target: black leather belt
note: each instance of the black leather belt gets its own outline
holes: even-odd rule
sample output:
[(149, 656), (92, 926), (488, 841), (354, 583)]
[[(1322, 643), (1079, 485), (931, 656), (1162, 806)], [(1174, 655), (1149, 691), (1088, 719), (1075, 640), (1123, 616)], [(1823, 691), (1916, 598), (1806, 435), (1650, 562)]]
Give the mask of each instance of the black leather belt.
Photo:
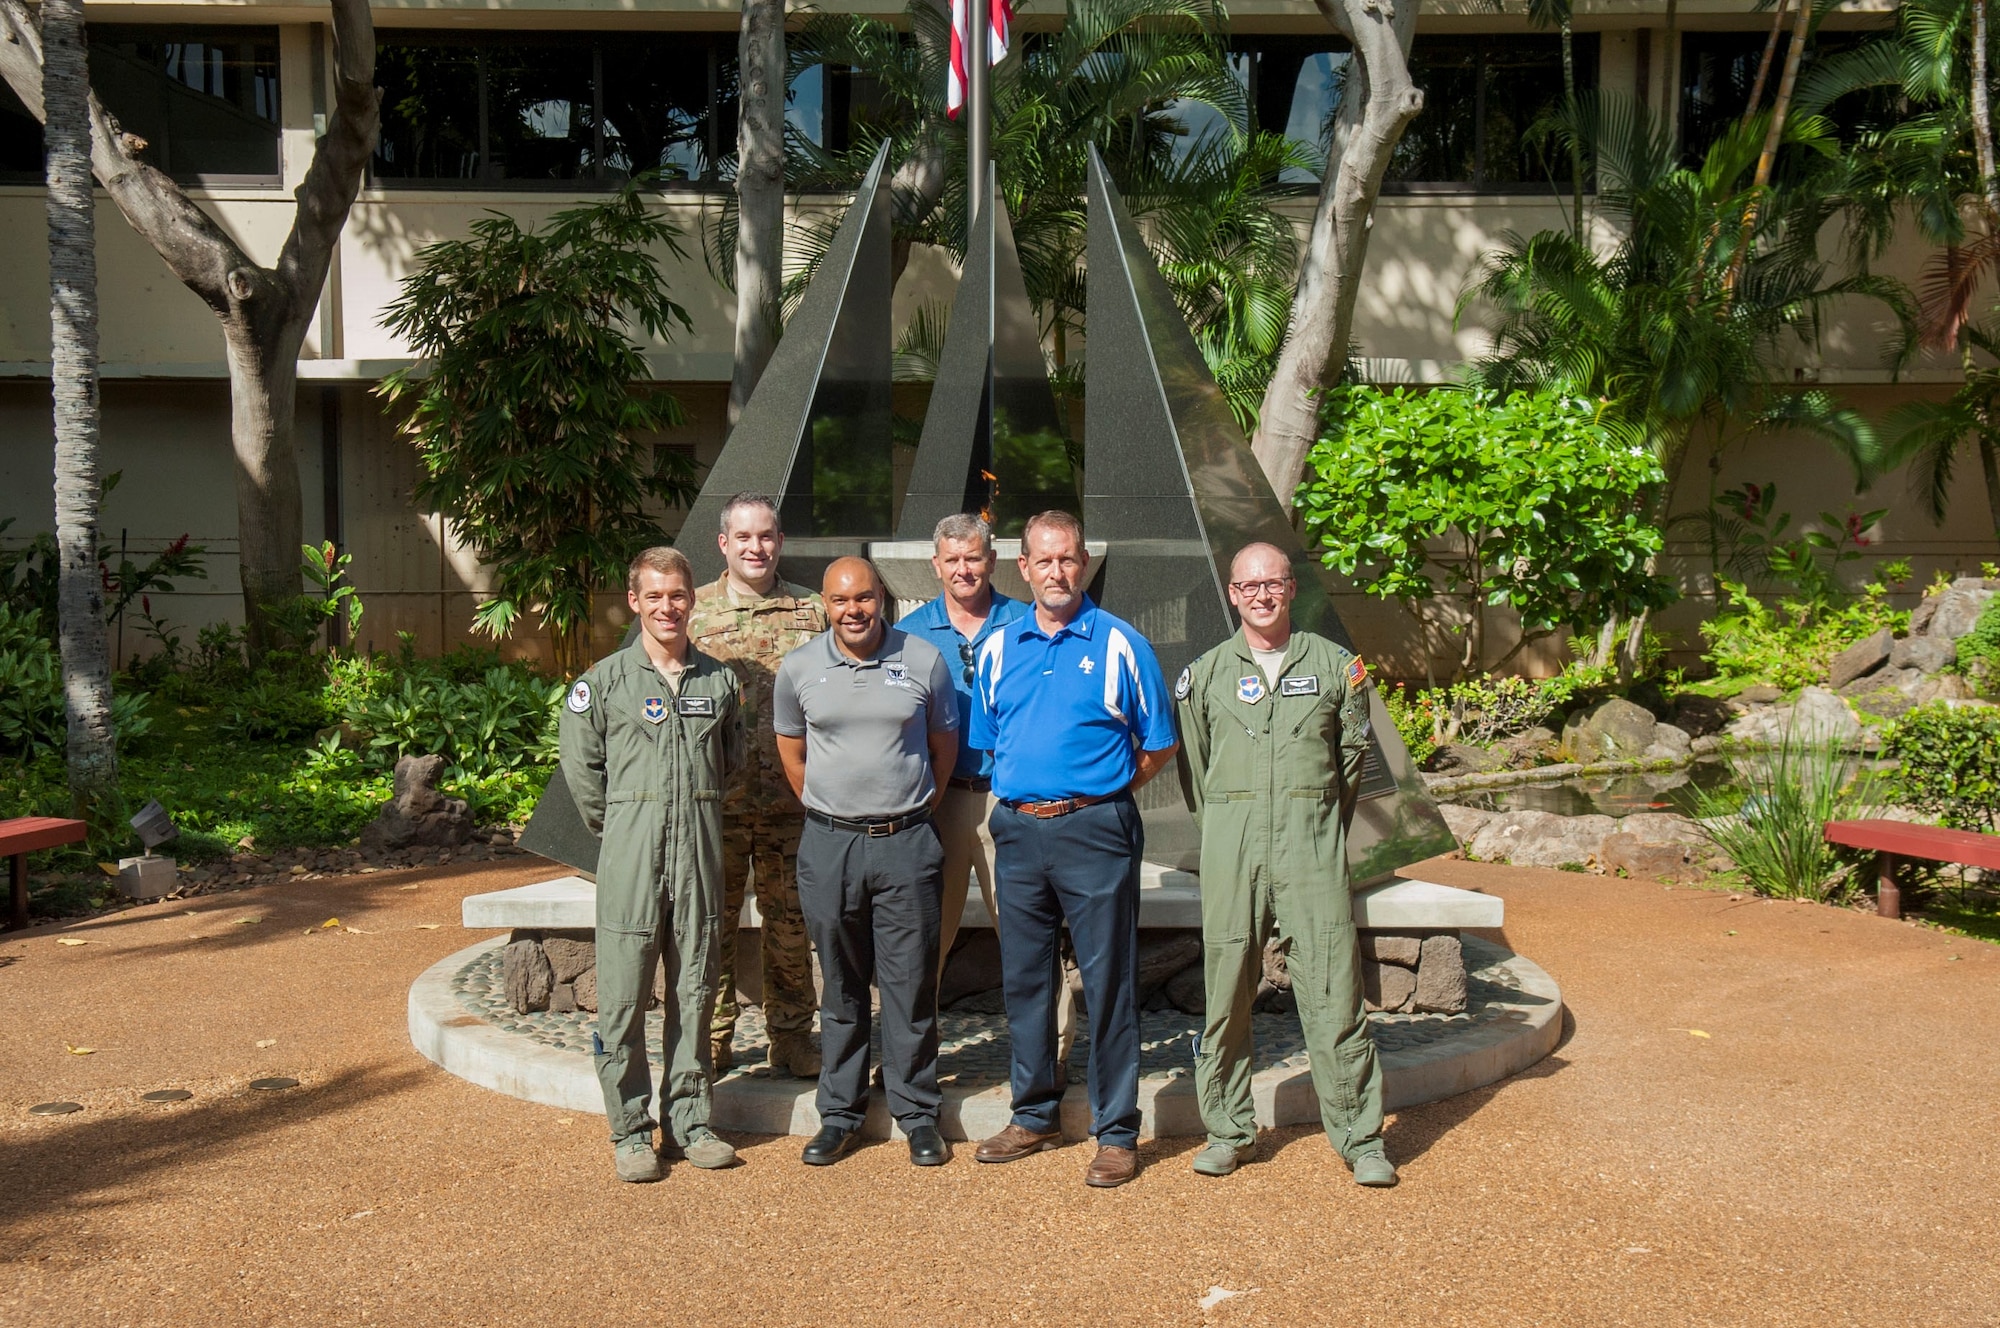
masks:
[(987, 777), (961, 777), (953, 775), (948, 781), (949, 787), (982, 792), (990, 791), (992, 781)]
[(809, 820), (832, 829), (864, 834), (870, 837), (888, 837), (931, 820), (931, 810), (926, 807), (897, 818), (879, 818), (851, 819), (835, 817), (807, 808), (807, 816)]

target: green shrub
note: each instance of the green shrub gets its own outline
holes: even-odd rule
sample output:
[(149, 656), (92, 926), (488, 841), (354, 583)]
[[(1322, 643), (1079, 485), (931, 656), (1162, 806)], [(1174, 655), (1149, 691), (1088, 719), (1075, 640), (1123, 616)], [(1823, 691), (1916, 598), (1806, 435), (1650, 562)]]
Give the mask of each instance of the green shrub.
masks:
[(1952, 707), (1935, 702), (1909, 711), (1889, 729), (1884, 751), (1899, 764), (1891, 785), (1894, 802), (1936, 818), (1945, 826), (1976, 831), (2000, 830), (2000, 710), (1984, 707)]
[[(19, 612), (0, 602), (0, 754), (31, 758), (44, 751), (60, 751), (66, 746), (67, 724), (61, 666), (57, 648), (43, 635), (39, 611)], [(147, 697), (143, 693), (127, 692), (114, 694), (112, 718), (118, 741), (135, 741), (148, 731)]]
[(1471, 678), (1437, 691), (1440, 701), (1432, 710), (1445, 721), (1441, 740), (1484, 746), (1539, 725), (1568, 700), (1573, 687), (1567, 674), (1548, 679), (1530, 679), (1512, 676)]
[(1438, 745), (1429, 691), (1421, 693), (1407, 686), (1383, 686), (1382, 693), (1385, 705), (1400, 734), (1414, 764), (1421, 767), (1434, 753)]
[(1731, 609), (1699, 627), (1710, 648), (1704, 656), (1720, 678), (1768, 682), (1788, 690), (1823, 680), (1834, 655), (1882, 627), (1900, 633), (1908, 629), (1909, 613), (1889, 607), (1886, 587), (1878, 581), (1867, 586), (1858, 600), (1841, 607), (1815, 606), (1800, 600), (1783, 600), (1775, 611), (1737, 582), (1722, 582)]
[(459, 774), (486, 777), (554, 762), (556, 750), (556, 707), (565, 689), (514, 667), (489, 668), (477, 681), (461, 684), (430, 672), (404, 673), (399, 685), (357, 698), (343, 709), (344, 724), (364, 738), (368, 758), (386, 766), (404, 755), (443, 754)]
[(1972, 629), (1957, 640), (1957, 667), (1983, 696), (2000, 696), (2000, 594), (1986, 602)]
[(1776, 897), (1828, 901), (1851, 889), (1854, 860), (1826, 842), (1822, 832), (1826, 821), (1864, 817), (1875, 804), (1870, 786), (1852, 781), (1849, 761), (1837, 745), (1786, 742), (1775, 750), (1734, 761), (1735, 790), (1697, 790), (1697, 818), (1706, 835), (1736, 863), (1735, 870), (1756, 892)]

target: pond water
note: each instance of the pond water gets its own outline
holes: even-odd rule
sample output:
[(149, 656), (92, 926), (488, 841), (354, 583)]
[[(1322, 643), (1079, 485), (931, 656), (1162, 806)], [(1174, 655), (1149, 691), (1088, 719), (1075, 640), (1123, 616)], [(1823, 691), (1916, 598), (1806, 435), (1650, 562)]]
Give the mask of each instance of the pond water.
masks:
[(1637, 813), (1666, 813), (1696, 816), (1698, 791), (1724, 789), (1736, 776), (1727, 760), (1709, 758), (1679, 770), (1572, 777), (1559, 782), (1468, 791), (1444, 795), (1444, 801), (1494, 811), (1534, 810), (1569, 816), (1595, 814), (1619, 817)]

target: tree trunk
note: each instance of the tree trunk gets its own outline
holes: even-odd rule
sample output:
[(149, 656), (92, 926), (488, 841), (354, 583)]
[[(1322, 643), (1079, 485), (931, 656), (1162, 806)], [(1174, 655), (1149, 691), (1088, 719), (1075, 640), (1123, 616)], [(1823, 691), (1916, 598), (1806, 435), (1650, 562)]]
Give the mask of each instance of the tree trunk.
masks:
[[(1584, 241), (1584, 224), (1582, 212), (1583, 179), (1585, 174), (1583, 147), (1579, 137), (1573, 134), (1571, 138), (1572, 196), (1572, 229), (1574, 242), (1581, 247)], [(1577, 103), (1574, 63), (1573, 26), (1570, 12), (1565, 9), (1560, 26), (1561, 49), (1566, 99), (1574, 114)]]
[[(300, 593), (301, 491), (291, 440), (297, 355), (326, 279), (334, 247), (356, 195), (379, 128), (379, 94), (374, 87), (375, 40), (368, 0), (330, 0), (335, 67), (333, 112), (298, 192), (294, 223), (274, 267), (260, 268), (177, 184), (138, 156), (144, 144), (124, 133), (93, 95), (87, 101), (90, 162), (96, 176), (132, 226), (221, 320), (231, 375), (232, 441), (238, 466), (240, 565), (250, 649), (259, 654), (271, 645), (264, 608)], [(0, 73), (31, 113), (45, 120), (42, 34), (35, 16), (21, 0), (0, 0)]]
[(98, 327), (87, 57), (82, 0), (45, 0), (47, 198), (50, 262), (56, 538), (59, 552), (58, 628), (67, 720), (67, 766), (73, 809), (96, 828), (115, 823), (118, 806), (111, 675), (97, 552), (100, 502)]
[(1772, 27), (1762, 54), (1745, 111), (1745, 119), (1756, 114), (1761, 107), (1770, 68), (1773, 62), (1777, 45), (1783, 30), (1785, 16), (1787, 12), (1788, 0), (1779, 0), (1775, 12)]
[(1762, 204), (1764, 192), (1769, 186), (1810, 28), (1814, 6), (1807, 0), (1799, 0), (1797, 19), (1771, 114), (1771, 119), (1753, 178), (1751, 195), (1740, 227), (1738, 248), (1732, 256), (1725, 278), (1725, 307), (1729, 303), (1745, 265)]
[(773, 354), (781, 329), (784, 235), (784, 108), (786, 72), (784, 0), (743, 0), (739, 41), (740, 91), (737, 185), (738, 227), (735, 257), (735, 282), (738, 299), (728, 419), (733, 427)]
[(1989, 513), (1996, 539), (2000, 539), (2000, 440), (1989, 434), (1982, 433), (1978, 440), (1981, 465), (1989, 502)]
[[(936, 207), (947, 185), (950, 172), (944, 137), (941, 132), (925, 134), (913, 147), (910, 156), (899, 166), (889, 182), (896, 234), (892, 237), (891, 268), (892, 291), (907, 268), (912, 246), (905, 231)], [(918, 24), (914, 29), (915, 40), (941, 65), (948, 57), (950, 22), (948, 8), (939, 0), (926, 1), (944, 17), (942, 27), (935, 30)]]
[(1972, 0), (1973, 34), (1971, 61), (1971, 106), (1974, 123), (1977, 161), (1981, 179), (1981, 194), (1986, 203), (1989, 226), (2000, 225), (2000, 174), (1996, 174), (1995, 153), (1988, 80), (1987, 17), (1985, 0)]
[(1289, 506), (1317, 431), (1318, 391), (1338, 374), (1349, 344), (1359, 283), (1365, 264), (1371, 213), (1392, 154), (1408, 124), (1423, 110), (1423, 93), (1410, 80), (1407, 61), (1419, 0), (1316, 0), (1323, 14), (1352, 44), (1351, 61), (1290, 317), (1290, 329), (1262, 403), (1253, 449), (1281, 503)]

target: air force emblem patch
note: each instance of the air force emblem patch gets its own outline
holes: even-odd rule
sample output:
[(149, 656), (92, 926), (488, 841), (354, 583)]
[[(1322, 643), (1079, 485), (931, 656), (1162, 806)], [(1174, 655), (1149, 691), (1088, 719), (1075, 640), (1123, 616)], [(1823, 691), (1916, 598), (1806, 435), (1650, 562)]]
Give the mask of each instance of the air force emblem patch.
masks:
[(1177, 700), (1186, 700), (1190, 694), (1192, 685), (1191, 665), (1182, 671), (1175, 684), (1174, 693)]
[(587, 681), (579, 679), (572, 688), (566, 700), (567, 708), (573, 713), (581, 715), (589, 711), (591, 703), (591, 690)]
[(668, 713), (668, 708), (664, 698), (657, 696), (649, 696), (644, 699), (643, 706), (643, 715), (647, 722), (654, 724), (660, 724), (665, 719)]
[(1237, 698), (1246, 704), (1255, 705), (1266, 696), (1266, 687), (1263, 677), (1256, 675), (1239, 677), (1237, 684)]

